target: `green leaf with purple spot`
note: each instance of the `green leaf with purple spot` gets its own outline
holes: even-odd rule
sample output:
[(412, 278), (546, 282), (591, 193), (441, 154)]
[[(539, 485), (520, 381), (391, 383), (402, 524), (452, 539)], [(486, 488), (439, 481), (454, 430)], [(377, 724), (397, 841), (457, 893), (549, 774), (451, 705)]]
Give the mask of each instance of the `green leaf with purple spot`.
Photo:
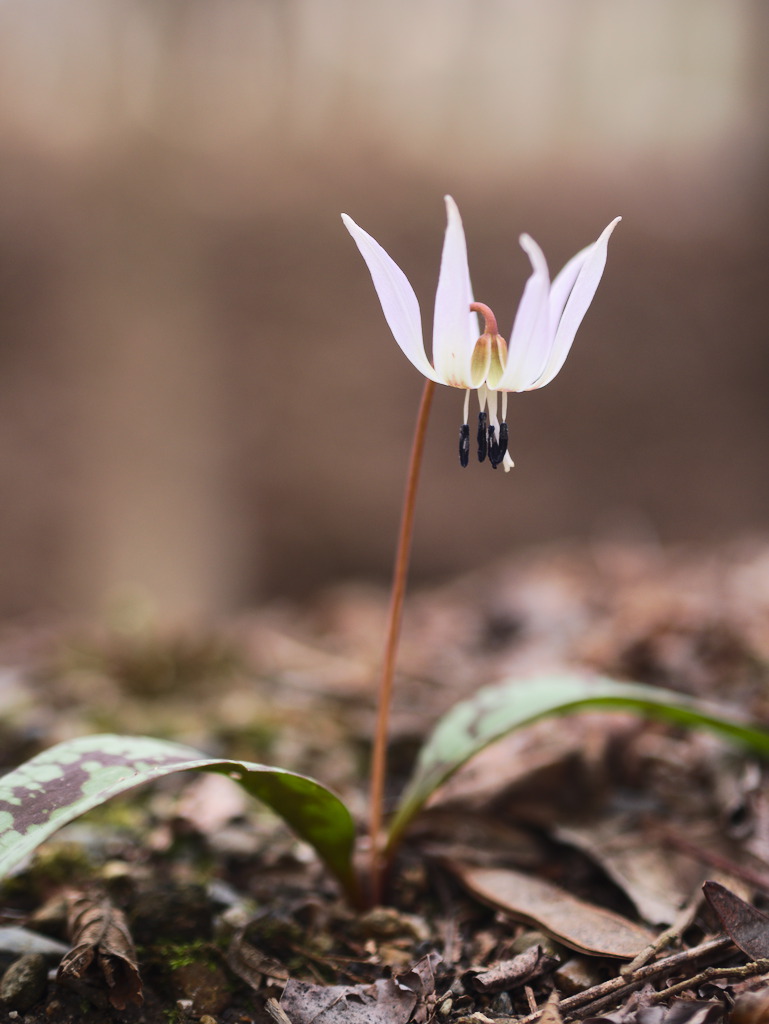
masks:
[(117, 794), (175, 772), (198, 770), (215, 771), (235, 779), (245, 790), (275, 811), (303, 839), (312, 846), (352, 899), (356, 895), (356, 881), (351, 864), (355, 832), (351, 815), (340, 799), (314, 779), (271, 766), (248, 762), (206, 757), (197, 750), (171, 742), (145, 737), (95, 735), (64, 742), (47, 750), (0, 778), (0, 877), (9, 871), (59, 828)]
[(513, 730), (548, 716), (576, 711), (612, 708), (691, 727), (710, 729), (765, 756), (769, 756), (769, 731), (748, 722), (733, 711), (678, 693), (650, 686), (618, 682), (608, 678), (562, 675), (509, 681), (481, 689), (473, 697), (454, 706), (438, 723), (419, 756), (414, 774), (402, 797), (390, 827), (388, 847), (391, 851), (397, 844), (404, 830), (432, 793), (475, 754)]

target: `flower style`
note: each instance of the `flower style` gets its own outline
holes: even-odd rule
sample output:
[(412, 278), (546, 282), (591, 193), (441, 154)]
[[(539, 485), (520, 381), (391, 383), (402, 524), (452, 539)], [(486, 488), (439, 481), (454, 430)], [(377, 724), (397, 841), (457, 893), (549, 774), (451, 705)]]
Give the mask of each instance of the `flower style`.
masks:
[[(507, 472), (514, 465), (508, 452), (507, 393), (538, 389), (549, 383), (563, 366), (577, 331), (594, 296), (605, 267), (609, 237), (620, 218), (613, 220), (594, 243), (573, 256), (551, 283), (545, 257), (536, 242), (526, 234), (520, 235), (520, 242), (533, 267), (516, 314), (509, 344), (499, 335), (495, 317), (489, 307), (473, 300), (463, 226), (455, 201), (446, 196), (447, 223), (436, 296), (433, 325), (433, 364), (427, 359), (418, 300), (405, 275), (383, 248), (345, 213), (341, 216), (368, 266), (386, 320), (398, 345), (421, 373), (434, 382), (466, 390), (463, 423), (460, 429), (459, 455), (462, 466), (468, 465), (470, 441), (468, 421), (470, 391), (477, 391), (479, 403), (478, 457), (481, 462), (488, 456), (493, 469), (502, 463)], [(501, 393), (501, 417), (497, 417), (498, 393)], [(480, 332), (478, 314), (484, 318), (484, 331)]]

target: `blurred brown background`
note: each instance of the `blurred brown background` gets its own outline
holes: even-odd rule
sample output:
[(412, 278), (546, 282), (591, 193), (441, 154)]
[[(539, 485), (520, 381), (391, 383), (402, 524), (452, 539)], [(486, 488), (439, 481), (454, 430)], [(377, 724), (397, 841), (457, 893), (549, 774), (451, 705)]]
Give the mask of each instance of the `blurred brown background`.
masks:
[(411, 432), (422, 382), (390, 337), (365, 267), (338, 217), (344, 209), (379, 240), (411, 276), (429, 328), (444, 223), (443, 194), (453, 193), (464, 216), (476, 295), (495, 309), (506, 334), (529, 267), (516, 239), (526, 229), (542, 244), (554, 272), (618, 213), (625, 218), (611, 242), (607, 273), (565, 368), (549, 388), (513, 398), (509, 418), (516, 469), (508, 476), (477, 465), (460, 471), (455, 448), (463, 395), (441, 388), (432, 421), (415, 548), (414, 575), (429, 578), (478, 564), (531, 540), (614, 535), (704, 540), (766, 529), (769, 518), (767, 288), (769, 265), (767, 178), (769, 5), (757, 0), (342, 0), (3, 0), (0, 14), (0, 612), (94, 611), (135, 587), (172, 619), (217, 613), (277, 593), (305, 594), (327, 578), (388, 576)]

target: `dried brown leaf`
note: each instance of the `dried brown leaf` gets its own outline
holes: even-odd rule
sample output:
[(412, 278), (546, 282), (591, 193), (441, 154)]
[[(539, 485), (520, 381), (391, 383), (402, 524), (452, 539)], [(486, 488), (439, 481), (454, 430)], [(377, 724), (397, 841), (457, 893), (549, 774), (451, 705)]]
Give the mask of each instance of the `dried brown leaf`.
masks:
[(233, 938), (227, 952), (227, 964), (234, 973), (254, 989), (259, 989), (265, 979), (282, 983), (288, 979), (289, 972), (278, 960), (265, 954), (245, 939), (243, 931), (239, 931)]
[(586, 1017), (581, 1024), (719, 1024), (724, 1015), (723, 1005), (714, 999), (706, 1001), (699, 999), (674, 999), (669, 1007), (647, 1005), (648, 1000), (643, 998), (637, 999), (634, 993), (623, 1007), (609, 1014), (603, 1014), (599, 1017)]
[[(57, 981), (81, 991), (98, 1004), (105, 1006), (107, 1002), (116, 1009), (124, 1010), (128, 1004), (141, 1005), (143, 1001), (142, 986), (132, 940), (124, 915), (104, 897), (71, 892), (67, 895), (68, 917), (68, 932), (73, 948), (63, 957), (57, 973)], [(106, 982), (106, 995), (102, 989)]]
[(379, 980), (371, 984), (326, 986), (309, 984), (291, 979), (287, 984), (279, 1004), (294, 1024), (407, 1024), (418, 999), (414, 992), (393, 979)]
[(708, 902), (720, 921), (723, 928), (739, 948), (754, 960), (769, 958), (769, 917), (742, 899), (726, 887), (712, 880), (704, 882), (703, 891)]
[(613, 912), (578, 899), (566, 891), (540, 879), (508, 869), (494, 869), (452, 865), (452, 869), (468, 889), (483, 901), (508, 914), (515, 919), (534, 925), (564, 945), (586, 954), (631, 959), (653, 939), (650, 932)]
[(540, 945), (534, 945), (512, 959), (498, 962), (487, 969), (481, 970), (472, 969), (468, 973), (471, 985), (479, 992), (490, 994), (510, 990), (528, 983), (535, 978), (555, 968), (560, 963), (557, 958), (546, 955)]
[(757, 990), (742, 992), (734, 1002), (731, 1014), (731, 1024), (766, 1024), (769, 1019), (769, 987), (765, 986)]
[(422, 1024), (432, 1017), (435, 1006), (435, 973), (438, 966), (442, 961), (442, 957), (437, 952), (433, 951), (421, 958), (408, 972), (398, 975), (396, 979), (400, 986), (408, 988), (416, 995), (417, 1001), (412, 1020), (416, 1024)]
[[(674, 999), (659, 1024), (719, 1024), (723, 1017), (723, 1004), (719, 1001), (709, 1001), (682, 999)], [(638, 1018), (639, 1024), (656, 1024), (656, 1021), (651, 1020), (651, 1012), (655, 1007), (650, 1007), (645, 1010), (639, 1011)]]
[(568, 843), (581, 850), (602, 867), (609, 877), (623, 890), (644, 920), (655, 925), (669, 925), (677, 918), (680, 908), (697, 888), (704, 878), (705, 870), (690, 858), (667, 849), (647, 834), (632, 814), (616, 813), (604, 817), (587, 825), (573, 825), (556, 828), (553, 833), (559, 841)]

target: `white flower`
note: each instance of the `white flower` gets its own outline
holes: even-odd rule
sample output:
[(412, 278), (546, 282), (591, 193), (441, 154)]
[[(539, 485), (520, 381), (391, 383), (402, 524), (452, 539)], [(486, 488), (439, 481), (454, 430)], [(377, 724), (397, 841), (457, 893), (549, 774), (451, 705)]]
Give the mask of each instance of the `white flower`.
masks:
[[(551, 283), (545, 257), (536, 242), (524, 233), (519, 242), (531, 261), (533, 271), (526, 284), (515, 318), (509, 344), (498, 334), (495, 316), (487, 306), (474, 302), (469, 273), (465, 237), (459, 212), (453, 198), (446, 196), (447, 223), (433, 318), (433, 364), (428, 359), (425, 351), (419, 303), (407, 278), (382, 247), (346, 214), (341, 215), (366, 262), (388, 324), (398, 345), (421, 373), (436, 383), (466, 389), (463, 424), (460, 431), (460, 462), (467, 466), (469, 454), (469, 391), (477, 390), (480, 407), (477, 455), (482, 462), (487, 454), (494, 469), (501, 461), (507, 471), (514, 465), (507, 451), (506, 394), (540, 388), (549, 383), (561, 369), (579, 327), (598, 287), (606, 262), (608, 240), (620, 217), (611, 222), (596, 241), (571, 259)], [(501, 423), (497, 416), (497, 393), (501, 391)], [(480, 332), (478, 312), (484, 317), (485, 328)]]

